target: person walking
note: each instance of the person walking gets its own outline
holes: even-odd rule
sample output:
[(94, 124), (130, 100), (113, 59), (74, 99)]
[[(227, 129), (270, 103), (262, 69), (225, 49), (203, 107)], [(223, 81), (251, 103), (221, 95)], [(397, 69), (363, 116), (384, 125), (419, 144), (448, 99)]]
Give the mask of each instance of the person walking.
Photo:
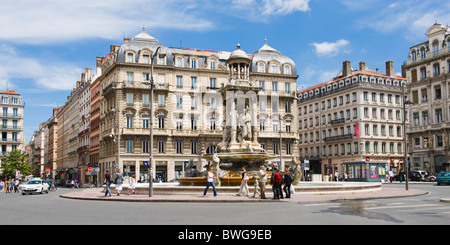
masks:
[(291, 194), (291, 190), (292, 178), (288, 169), (285, 169), (284, 172), (284, 188), (283, 188), (286, 195), (286, 198), (290, 198)]
[(391, 169), (389, 172), (389, 180), (391, 184), (394, 176), (394, 174), (392, 170)]
[(109, 194), (110, 197), (111, 195), (110, 185), (111, 183), (111, 175), (109, 171), (110, 170), (106, 170), (105, 177), (104, 175), (105, 179), (106, 189), (105, 193), (105, 197)]
[(256, 197), (256, 194), (260, 195), (259, 188), (258, 178), (255, 177), (254, 186), (254, 193), (252, 197)]
[(271, 177), (271, 182), (272, 184), (274, 197), (272, 198), (275, 200), (283, 199), (283, 195), (281, 191), (282, 179), (282, 177), (278, 170), (275, 166)]
[(123, 180), (123, 176), (121, 172), (120, 168), (117, 168), (115, 175), (116, 173), (116, 185), (115, 189), (117, 193), (117, 196), (120, 196), (120, 191), (121, 193), (123, 186), (122, 188)]
[(207, 184), (203, 194), (203, 197), (205, 197), (210, 185), (213, 187), (214, 197), (218, 196), (217, 195), (216, 188), (215, 189), (214, 179), (216, 179), (215, 175), (214, 177), (213, 169), (211, 168), (209, 168), (209, 172), (207, 174)]
[(267, 174), (264, 166), (261, 166), (260, 169), (259, 173), (259, 177), (260, 195), (261, 199), (267, 199), (265, 195), (265, 187), (267, 180)]
[(247, 196), (249, 195), (249, 191), (247, 181), (248, 183), (249, 178), (247, 173), (245, 167), (242, 167), (243, 172), (242, 174), (242, 178), (239, 193), (236, 195), (239, 196), (243, 195)]
[(135, 193), (136, 181), (135, 177), (137, 177), (133, 174), (130, 179), (130, 181), (128, 189), (128, 195), (132, 194), (131, 193), (131, 191), (134, 195)]

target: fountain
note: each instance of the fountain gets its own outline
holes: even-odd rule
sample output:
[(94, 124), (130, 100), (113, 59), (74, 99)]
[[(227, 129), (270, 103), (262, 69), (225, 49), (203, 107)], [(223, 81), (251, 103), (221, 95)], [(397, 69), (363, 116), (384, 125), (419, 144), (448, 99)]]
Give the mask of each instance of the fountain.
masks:
[[(245, 166), (250, 178), (249, 185), (253, 185), (254, 179), (257, 175), (257, 172), (267, 159), (276, 158), (267, 153), (258, 142), (258, 136), (259, 132), (257, 123), (258, 93), (262, 88), (249, 80), (249, 68), (251, 60), (245, 52), (241, 50), (239, 44), (237, 50), (233, 52), (227, 62), (230, 73), (229, 82), (219, 90), (223, 101), (223, 111), (224, 119), (222, 122), (222, 130), (223, 128), (222, 140), (215, 148), (214, 153), (203, 154), (202, 158), (212, 162), (206, 168), (212, 167), (215, 171), (218, 178), (218, 185), (235, 186), (239, 186), (241, 181), (241, 169)], [(198, 174), (178, 179), (179, 185), (204, 185), (206, 180), (203, 173), (201, 177)]]

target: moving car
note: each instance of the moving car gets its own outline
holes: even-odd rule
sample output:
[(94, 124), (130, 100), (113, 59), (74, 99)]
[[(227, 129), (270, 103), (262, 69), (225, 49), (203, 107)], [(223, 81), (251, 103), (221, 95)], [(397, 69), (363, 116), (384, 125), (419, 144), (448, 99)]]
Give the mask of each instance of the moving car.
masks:
[(440, 172), (437, 177), (436, 179), (437, 185), (440, 185), (442, 183), (448, 183), (446, 184), (450, 183), (450, 172)]
[(30, 194), (34, 192), (38, 193), (42, 193), (41, 194), (45, 192), (48, 193), (49, 191), (49, 187), (48, 183), (45, 182), (40, 179), (32, 179), (25, 184), (21, 186), (22, 194), (23, 195), (30, 193)]

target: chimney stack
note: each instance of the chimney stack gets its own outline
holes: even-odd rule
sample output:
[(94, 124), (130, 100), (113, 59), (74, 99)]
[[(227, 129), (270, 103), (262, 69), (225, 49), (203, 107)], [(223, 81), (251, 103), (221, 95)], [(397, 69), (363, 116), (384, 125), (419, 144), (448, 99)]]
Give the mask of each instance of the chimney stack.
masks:
[(96, 73), (99, 77), (102, 73), (102, 59), (104, 58), (100, 57), (97, 57), (96, 60)]
[(361, 61), (359, 64), (359, 70), (361, 71), (365, 71), (366, 70), (365, 63), (366, 62)]
[(394, 68), (393, 61), (387, 61), (386, 64), (386, 75), (389, 76), (393, 76), (394, 74)]
[(344, 61), (343, 64), (343, 72), (342, 70), (343, 77), (345, 77), (351, 75), (351, 62), (347, 60), (348, 61)]

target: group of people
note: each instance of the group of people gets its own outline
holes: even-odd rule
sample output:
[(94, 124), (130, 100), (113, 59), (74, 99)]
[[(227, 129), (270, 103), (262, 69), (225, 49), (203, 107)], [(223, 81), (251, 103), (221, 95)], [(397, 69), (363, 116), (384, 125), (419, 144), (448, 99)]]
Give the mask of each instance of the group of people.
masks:
[[(284, 199), (283, 195), (282, 186), (285, 193), (285, 198), (290, 198), (293, 193), (291, 187), (293, 180), (289, 170), (285, 169), (283, 173), (280, 172), (277, 167), (274, 167), (270, 181), (272, 186), (273, 196), (274, 200)], [(259, 173), (258, 171), (259, 179), (255, 177), (254, 188), (254, 192), (252, 197), (256, 197), (256, 195), (259, 195), (261, 199), (267, 199), (265, 192), (265, 188), (267, 181), (267, 173), (264, 166), (261, 166)], [(240, 188), (239, 192), (237, 196), (250, 196), (248, 184), (249, 176), (244, 166), (242, 169), (243, 170)], [(214, 182), (215, 178), (212, 167), (210, 168), (207, 177), (207, 185), (204, 191), (203, 196), (205, 196), (210, 186), (214, 187), (213, 188), (214, 197), (216, 197), (217, 193)]]
[(19, 187), (20, 183), (18, 179), (12, 180), (14, 179), (11, 179), (6, 181), (0, 180), (0, 191), (4, 191), (7, 193), (18, 193), (19, 191)]
[[(108, 169), (107, 171), (106, 169), (105, 178), (105, 182), (106, 188), (105, 197), (107, 196), (111, 197), (111, 192), (110, 187), (111, 183), (115, 183), (115, 189), (118, 197), (121, 193), (123, 188), (123, 174), (122, 174), (120, 169), (118, 168), (115, 173), (115, 177), (113, 181), (111, 174)], [(136, 176), (133, 174), (130, 178), (130, 180), (128, 188), (128, 195), (135, 194), (136, 182)]]

